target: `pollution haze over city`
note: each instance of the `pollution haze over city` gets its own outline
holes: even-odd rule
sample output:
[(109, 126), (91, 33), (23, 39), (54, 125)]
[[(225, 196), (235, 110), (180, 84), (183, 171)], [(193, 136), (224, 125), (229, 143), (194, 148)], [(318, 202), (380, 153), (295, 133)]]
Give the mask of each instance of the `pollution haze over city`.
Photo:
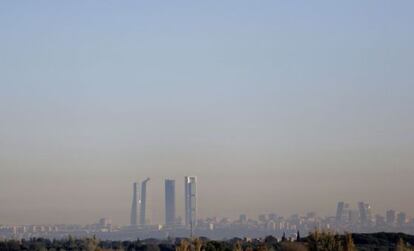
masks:
[(197, 220), (216, 217), (242, 221), (262, 215), (307, 215), (309, 220), (317, 217), (334, 217), (339, 225), (346, 210), (346, 224), (351, 224), (354, 215), (359, 230), (382, 221), (376, 214), (393, 219), (391, 224), (414, 232), (414, 197), (414, 30), (413, 1), (358, 0), (342, 1), (181, 1), (168, 2), (146, 1), (2, 1), (0, 5), (0, 225), (12, 226), (66, 224), (94, 224), (100, 218), (110, 219), (112, 225), (132, 226), (134, 201), (133, 187), (136, 182), (136, 219), (138, 226), (142, 209), (143, 181), (149, 177), (146, 186), (145, 225), (164, 225), (167, 207), (174, 225), (176, 216), (184, 225), (188, 213), (196, 228)]

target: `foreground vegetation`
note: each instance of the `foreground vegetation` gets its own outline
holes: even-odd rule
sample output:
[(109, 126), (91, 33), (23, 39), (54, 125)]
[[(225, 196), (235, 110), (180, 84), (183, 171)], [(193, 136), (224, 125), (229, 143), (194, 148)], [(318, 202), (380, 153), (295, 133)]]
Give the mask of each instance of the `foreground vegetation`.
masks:
[(305, 238), (299, 238), (294, 241), (290, 241), (284, 238), (280, 241), (270, 235), (264, 239), (240, 239), (236, 238), (229, 240), (221, 241), (209, 240), (205, 238), (167, 240), (163, 241), (154, 239), (130, 241), (100, 241), (95, 238), (75, 239), (70, 237), (63, 240), (52, 240), (37, 238), (26, 240), (6, 240), (0, 241), (0, 250), (12, 251), (25, 250), (53, 250), (57, 251), (76, 250), (96, 251), (113, 250), (160, 251), (279, 251), (352, 251), (357, 250), (366, 251), (370, 250), (381, 251), (405, 251), (414, 250), (414, 236), (407, 235), (400, 233), (353, 234), (340, 235), (330, 232), (323, 232), (315, 231)]

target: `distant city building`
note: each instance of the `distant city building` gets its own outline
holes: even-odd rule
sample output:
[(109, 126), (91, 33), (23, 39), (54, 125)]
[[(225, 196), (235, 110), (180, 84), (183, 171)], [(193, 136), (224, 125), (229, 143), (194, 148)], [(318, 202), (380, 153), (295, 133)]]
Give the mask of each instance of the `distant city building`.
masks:
[(268, 216), (269, 220), (277, 221), (278, 219), (278, 215), (274, 213), (270, 213)]
[(110, 219), (104, 218), (100, 218), (98, 224), (99, 228), (103, 229), (104, 228), (108, 228), (110, 230), (112, 224)]
[(239, 216), (239, 220), (241, 224), (246, 224), (248, 219), (246, 214), (242, 214)]
[(378, 227), (382, 227), (386, 225), (385, 220), (385, 218), (381, 215), (376, 215), (375, 218), (375, 225)]
[(132, 203), (130, 219), (130, 225), (135, 226), (137, 225), (138, 205), (138, 197), (137, 184), (135, 181), (133, 184), (133, 194)]
[(404, 226), (407, 220), (406, 214), (403, 212), (401, 212), (397, 214), (397, 225), (400, 226)]
[(150, 179), (148, 178), (141, 183), (141, 189), (140, 208), (140, 224), (142, 225), (146, 225), (147, 223), (146, 215), (147, 203), (147, 184)]
[(359, 220), (360, 216), (359, 218), (360, 215), (358, 210), (349, 210), (349, 222), (347, 223), (353, 224), (357, 224)]
[(194, 176), (186, 176), (185, 179), (185, 225), (188, 227), (193, 227), (196, 225), (197, 221), (197, 187), (197, 178)]
[(346, 203), (342, 201), (340, 202), (338, 202), (337, 207), (336, 217), (336, 221), (339, 225), (341, 223), (345, 223), (349, 222), (350, 214), (349, 204)]
[(265, 223), (267, 220), (267, 215), (263, 214), (262, 214), (258, 216), (258, 220), (263, 223)]
[(390, 225), (391, 226), (395, 224), (396, 220), (396, 211), (394, 210), (388, 210), (386, 213), (386, 221), (387, 225)]
[(372, 210), (370, 204), (362, 202), (359, 202), (358, 205), (360, 219), (360, 223), (363, 225), (367, 225), (371, 223), (372, 221)]
[(336, 217), (336, 221), (337, 223), (341, 222), (342, 217), (343, 213), (344, 205), (345, 203), (341, 201), (342, 202), (338, 202), (337, 206)]
[(316, 218), (317, 215), (316, 212), (308, 212), (306, 215), (307, 218)]
[(175, 180), (172, 180), (168, 179), (166, 180), (165, 181), (165, 225), (172, 226), (176, 224), (176, 211), (175, 198)]

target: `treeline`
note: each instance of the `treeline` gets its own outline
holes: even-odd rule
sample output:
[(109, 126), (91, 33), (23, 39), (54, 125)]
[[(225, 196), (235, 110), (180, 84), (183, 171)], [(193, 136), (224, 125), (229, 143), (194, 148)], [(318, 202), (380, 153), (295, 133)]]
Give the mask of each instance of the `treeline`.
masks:
[(230, 240), (220, 241), (210, 240), (204, 238), (166, 240), (158, 240), (154, 239), (130, 241), (119, 241), (99, 240), (95, 238), (89, 238), (77, 239), (70, 237), (66, 239), (58, 240), (51, 240), (40, 238), (35, 238), (27, 240), (6, 240), (0, 241), (0, 250), (11, 251), (27, 250), (44, 251), (73, 251), (77, 250), (94, 251), (116, 250), (145, 251), (280, 251), (354, 251), (358, 250), (365, 251), (405, 251), (414, 250), (414, 236), (407, 235), (400, 233), (353, 234), (339, 235), (331, 232), (321, 231), (314, 231), (304, 238), (299, 238), (294, 241), (283, 238), (279, 240), (272, 236), (269, 236), (263, 239), (243, 239), (235, 238)]

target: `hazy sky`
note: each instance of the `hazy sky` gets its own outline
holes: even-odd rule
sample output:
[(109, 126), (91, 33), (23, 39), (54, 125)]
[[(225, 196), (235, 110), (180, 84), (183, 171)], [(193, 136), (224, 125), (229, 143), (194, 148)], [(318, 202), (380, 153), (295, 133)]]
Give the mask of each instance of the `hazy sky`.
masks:
[(199, 215), (203, 217), (216, 215), (234, 217), (243, 212), (253, 217), (262, 212), (286, 214), (316, 211), (322, 215), (333, 215), (338, 199), (354, 203), (364, 199), (372, 204), (375, 212), (382, 213), (389, 207), (414, 215), (414, 14), (414, 1), (357, 0), (337, 1), (231, 1), (1, 1), (0, 6), (0, 223), (93, 223), (100, 217), (107, 217), (120, 224), (128, 223), (131, 204), (132, 182), (151, 176), (149, 186), (151, 219), (153, 223), (163, 222), (163, 178), (177, 178), (178, 213), (183, 214), (184, 175), (198, 175)]

